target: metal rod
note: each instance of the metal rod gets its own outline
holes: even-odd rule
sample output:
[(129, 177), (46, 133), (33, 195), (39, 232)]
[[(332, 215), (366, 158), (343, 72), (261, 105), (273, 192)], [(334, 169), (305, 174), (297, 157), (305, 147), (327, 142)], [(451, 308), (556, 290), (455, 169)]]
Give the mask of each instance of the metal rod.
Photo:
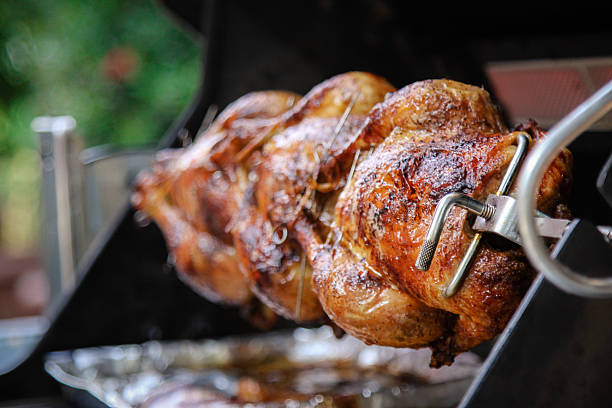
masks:
[[(517, 148), (513, 157), (499, 185), (496, 195), (504, 195), (510, 187), (527, 152), (531, 138), (526, 132), (518, 132), (517, 137)], [(457, 293), (462, 283), (465, 276), (471, 265), (478, 248), (480, 242), (482, 238), (482, 233), (477, 232), (472, 239), (468, 248), (457, 268), (449, 284), (443, 292), (443, 297), (450, 297)]]
[(76, 122), (71, 116), (45, 116), (35, 118), (30, 126), (37, 133), (40, 142), (42, 169), (43, 235), (43, 260), (45, 269), (48, 276), (52, 301), (58, 299), (64, 291), (68, 290), (76, 283), (75, 266), (84, 251), (83, 245), (85, 230), (82, 189), (82, 169), (78, 158), (82, 148), (80, 138), (75, 134)]
[(494, 212), (494, 207), (483, 203), (471, 197), (461, 193), (450, 193), (442, 198), (436, 207), (433, 218), (422, 246), (419, 254), (415, 263), (415, 267), (423, 271), (427, 271), (431, 265), (445, 222), (452, 208), (456, 206), (461, 207), (486, 219), (490, 218)]
[(468, 248), (449, 284), (443, 292), (443, 297), (450, 297), (454, 295), (459, 289), (463, 281), (465, 274), (471, 265), (473, 259), (476, 253), (482, 237), (482, 233), (477, 232), (472, 239)]
[(515, 177), (518, 173), (518, 169), (526, 154), (532, 138), (525, 132), (519, 132), (517, 135), (517, 149), (504, 175), (496, 193), (498, 195), (505, 195)]
[(536, 269), (543, 273), (547, 279), (564, 291), (581, 296), (599, 298), (612, 298), (612, 278), (591, 278), (576, 273), (550, 257), (549, 252), (542, 240), (537, 234), (537, 228), (534, 222), (535, 196), (536, 191), (540, 184), (544, 173), (562, 148), (566, 146), (580, 135), (605, 114), (612, 109), (612, 81), (610, 81), (551, 128), (546, 139), (533, 149), (522, 168), (519, 178), (518, 201), (517, 207), (519, 231), (525, 244), (524, 248), (528, 258)]

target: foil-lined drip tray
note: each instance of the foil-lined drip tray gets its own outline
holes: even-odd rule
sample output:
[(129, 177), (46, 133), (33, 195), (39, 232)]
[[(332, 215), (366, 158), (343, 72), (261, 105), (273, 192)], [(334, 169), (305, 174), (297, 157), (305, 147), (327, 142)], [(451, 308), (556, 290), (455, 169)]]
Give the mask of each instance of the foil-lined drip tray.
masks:
[(368, 346), (348, 335), (338, 340), (328, 327), (312, 329), (301, 328), (286, 332), (198, 341), (147, 342), (143, 344), (99, 347), (56, 352), (47, 355), (44, 368), (54, 379), (63, 384), (67, 396), (81, 406), (104, 405), (117, 408), (198, 407), (378, 407), (449, 407), (458, 404), (482, 364), (479, 357), (471, 353), (460, 354), (452, 366), (433, 369), (429, 367), (430, 352), (426, 350), (396, 349), (388, 347)]

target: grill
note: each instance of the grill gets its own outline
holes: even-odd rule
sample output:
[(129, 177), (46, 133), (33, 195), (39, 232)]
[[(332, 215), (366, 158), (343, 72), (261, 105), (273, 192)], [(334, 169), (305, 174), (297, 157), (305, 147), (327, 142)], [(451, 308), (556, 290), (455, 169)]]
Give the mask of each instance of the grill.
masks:
[[(556, 122), (590, 92), (576, 85), (575, 61), (599, 61), (590, 71), (600, 84), (610, 79), (609, 45), (612, 40), (610, 25), (599, 25), (591, 15), (592, 27), (584, 31), (571, 24), (572, 31), (559, 31), (535, 21), (535, 17), (509, 16), (492, 21), (475, 15), (439, 17), (439, 11), (418, 12), (403, 2), (365, 0), (348, 3), (322, 1), (293, 4), (277, 2), (191, 1), (161, 2), (170, 17), (194, 34), (203, 47), (203, 72), (198, 94), (163, 138), (160, 147), (180, 146), (183, 135), (195, 135), (211, 105), (222, 107), (249, 91), (264, 89), (286, 89), (303, 93), (321, 80), (352, 69), (377, 73), (399, 87), (421, 79), (445, 77), (472, 84), (483, 84), (506, 110), (508, 124), (525, 113), (518, 102), (531, 92), (530, 104), (548, 97), (533, 108), (547, 124)], [(44, 358), (49, 352), (104, 345), (134, 344), (154, 340), (206, 339), (255, 333), (234, 309), (209, 303), (186, 287), (168, 267), (166, 245), (156, 225), (138, 226), (127, 200), (122, 210), (104, 229), (78, 265), (80, 280), (71, 294), (53, 307), (50, 326), (24, 359), (0, 374), (0, 404), (31, 406), (72, 406), (57, 383), (44, 371)], [(516, 406), (612, 406), (608, 375), (612, 368), (610, 351), (612, 299), (588, 299), (566, 294), (539, 275), (504, 332), (497, 339), (474, 350), (486, 361), (459, 405), (463, 407)], [(596, 130), (587, 132), (569, 146), (575, 156), (575, 184), (570, 207), (576, 216), (596, 224), (610, 224), (612, 210), (594, 185), (612, 150), (611, 128), (604, 119)], [(591, 237), (588, 228), (578, 225), (575, 233), (559, 246), (555, 256), (578, 271), (600, 262), (602, 272), (609, 271), (609, 259), (584, 259)], [(564, 89), (553, 90), (550, 84), (538, 82), (542, 88), (530, 87), (523, 93), (506, 91), (523, 83), (523, 79), (553, 78), (552, 73), (563, 76)], [(574, 63), (528, 66), (519, 62), (527, 60), (548, 61), (557, 59)], [(281, 322), (281, 328), (294, 328), (292, 322)], [(563, 104), (554, 98), (566, 98)]]

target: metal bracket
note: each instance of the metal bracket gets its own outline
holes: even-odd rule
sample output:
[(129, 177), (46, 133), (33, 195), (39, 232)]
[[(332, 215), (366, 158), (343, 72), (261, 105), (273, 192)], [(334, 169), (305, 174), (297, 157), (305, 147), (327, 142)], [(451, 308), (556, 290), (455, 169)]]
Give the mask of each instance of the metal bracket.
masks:
[[(517, 244), (522, 246), (523, 242), (520, 236), (518, 225), (517, 201), (515, 198), (508, 196), (489, 195), (485, 204), (495, 208), (494, 216), (487, 219), (479, 217), (474, 221), (473, 229), (480, 232), (490, 232), (501, 236)], [(550, 218), (546, 214), (536, 211), (536, 216), (534, 220), (540, 236), (555, 238), (561, 238), (571, 220)]]
[(596, 184), (599, 191), (606, 201), (612, 208), (612, 153), (606, 163), (600, 172)]
[[(537, 234), (537, 230), (533, 222), (533, 217), (535, 205), (535, 194), (545, 172), (560, 150), (575, 139), (606, 113), (612, 110), (612, 81), (610, 81), (571, 112), (548, 132), (548, 137), (532, 151), (523, 166), (519, 180), (518, 199), (517, 207), (519, 219), (518, 223), (522, 238), (525, 243), (524, 248), (527, 256), (535, 268), (546, 276), (551, 282), (567, 292), (580, 296), (603, 298), (612, 298), (612, 277), (600, 278), (591, 278), (575, 272), (550, 257), (549, 250)], [(598, 186), (603, 189), (604, 194), (609, 191), (605, 187), (606, 183), (602, 181)], [(608, 176), (601, 176), (604, 181)]]
[[(451, 210), (455, 205), (463, 207), (485, 219), (490, 219), (495, 213), (495, 207), (458, 193), (452, 193), (442, 198), (437, 206), (428, 231), (415, 264), (416, 268), (425, 271), (429, 269), (437, 247), (444, 224)], [(517, 149), (499, 185), (496, 195), (500, 196), (505, 195), (511, 185), (526, 154), (532, 138), (525, 132), (516, 132), (517, 142)], [(442, 293), (446, 297), (451, 297), (458, 291), (465, 275), (470, 266), (478, 248), (482, 236), (482, 232), (476, 232), (468, 248), (454, 274), (449, 284)]]

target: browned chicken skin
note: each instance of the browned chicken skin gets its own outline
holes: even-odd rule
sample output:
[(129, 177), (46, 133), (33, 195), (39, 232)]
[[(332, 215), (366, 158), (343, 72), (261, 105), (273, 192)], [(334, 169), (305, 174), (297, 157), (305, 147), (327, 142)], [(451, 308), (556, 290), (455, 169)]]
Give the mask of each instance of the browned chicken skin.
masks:
[[(329, 124), (323, 126), (328, 136), (347, 106), (352, 103), (352, 113), (364, 115), (393, 88), (380, 77), (364, 73), (351, 73), (333, 78), (317, 86), (303, 98), (287, 92), (260, 92), (247, 95), (228, 107), (192, 145), (185, 149), (161, 152), (152, 171), (143, 173), (139, 178), (132, 201), (135, 207), (149, 215), (162, 228), (180, 276), (199, 292), (212, 301), (238, 305), (250, 303), (253, 290), (261, 301), (283, 316), (303, 322), (321, 321), (326, 318), (316, 295), (311, 288), (310, 266), (306, 263), (302, 269), (302, 250), (292, 238), (280, 244), (272, 243), (273, 233), (278, 233), (276, 219), (268, 219), (268, 202), (259, 203), (253, 195), (253, 180), (258, 179), (259, 163), (266, 160), (267, 155), (264, 148), (282, 140), (285, 130), (294, 135), (292, 126), (316, 118)], [(292, 148), (303, 149), (304, 141), (298, 136), (289, 136), (300, 142)], [(293, 189), (292, 180), (286, 179), (282, 187)], [(269, 174), (272, 186), (275, 182), (275, 174)], [(295, 197), (295, 191), (284, 195)], [(301, 129), (313, 134), (306, 126)], [(300, 302), (296, 298), (299, 288)], [(260, 179), (267, 180), (263, 173)]]
[[(311, 185), (318, 166), (315, 156), (325, 154), (329, 142), (334, 138), (337, 144), (349, 140), (365, 120), (365, 114), (393, 88), (381, 78), (365, 73), (351, 73), (332, 78), (316, 87), (310, 92), (291, 110), (286, 113), (273, 131), (265, 134), (266, 140), (262, 142), (257, 138), (257, 148), (247, 147), (248, 158), (239, 157), (248, 162), (249, 184), (240, 210), (237, 214), (231, 228), (240, 263), (253, 291), (265, 304), (284, 317), (302, 322), (317, 322), (327, 318), (312, 287), (311, 267), (292, 231), (294, 224), (303, 214), (316, 198)], [(350, 105), (352, 115), (336, 133), (339, 118)]]
[[(421, 81), (397, 91), (383, 79), (366, 73), (347, 73), (323, 82), (300, 100), (296, 95), (268, 93), (269, 107), (242, 98), (242, 109), (229, 107), (190, 148), (161, 164), (155, 173), (142, 176), (133, 202), (160, 224), (179, 267), (212, 300), (239, 304), (247, 302), (252, 294), (278, 314), (300, 322), (314, 322), (326, 319), (367, 343), (403, 347), (431, 347), (433, 365), (449, 364), (455, 355), (495, 336), (503, 329), (535, 274), (520, 249), (485, 237), (459, 293), (447, 299), (442, 295), (473, 236), (466, 210), (452, 210), (429, 272), (418, 271), (414, 265), (437, 203), (446, 193), (461, 192), (481, 200), (495, 191), (515, 151), (516, 134), (507, 129), (485, 90), (448, 80)], [(539, 209), (552, 215), (566, 198), (571, 178), (571, 155), (565, 150), (545, 173), (538, 197)], [(520, 128), (530, 133), (535, 143), (545, 135), (533, 123)], [(205, 245), (195, 246), (197, 236)]]
[[(500, 180), (515, 151), (515, 135), (507, 131), (485, 91), (451, 81), (424, 81), (402, 89), (372, 110), (366, 125), (355, 138), (353, 146), (377, 145), (357, 167), (351, 181), (344, 189), (336, 204), (335, 222), (338, 239), (324, 246), (308, 222), (304, 222), (302, 243), (307, 248), (312, 264), (314, 285), (325, 310), (339, 326), (367, 342), (399, 347), (430, 346), (434, 352), (432, 364), (449, 363), (454, 355), (496, 335), (503, 329), (535, 274), (521, 251), (515, 248), (499, 249), (483, 242), (461, 290), (450, 299), (442, 296), (472, 237), (465, 210), (455, 209), (446, 224), (431, 268), (426, 272), (418, 271), (414, 265), (438, 201), (449, 192), (461, 192), (482, 200), (496, 190)], [(540, 210), (551, 212), (562, 199), (570, 178), (571, 156), (565, 151), (547, 171), (539, 197)], [(533, 128), (533, 138), (538, 139), (543, 135)]]
[(241, 185), (232, 181), (213, 160), (213, 154), (219, 145), (231, 146), (233, 141), (239, 138), (244, 129), (258, 129), (266, 127), (269, 121), (290, 108), (300, 96), (284, 92), (260, 92), (247, 95), (228, 107), (204, 134), (200, 135), (194, 144), (185, 149), (167, 150), (160, 152), (152, 170), (140, 174), (132, 199), (133, 205), (153, 219), (163, 232), (180, 276), (196, 290), (211, 301), (236, 305), (242, 305), (250, 302), (253, 296), (238, 266), (231, 236), (226, 230), (226, 226), (238, 207), (242, 196)]

